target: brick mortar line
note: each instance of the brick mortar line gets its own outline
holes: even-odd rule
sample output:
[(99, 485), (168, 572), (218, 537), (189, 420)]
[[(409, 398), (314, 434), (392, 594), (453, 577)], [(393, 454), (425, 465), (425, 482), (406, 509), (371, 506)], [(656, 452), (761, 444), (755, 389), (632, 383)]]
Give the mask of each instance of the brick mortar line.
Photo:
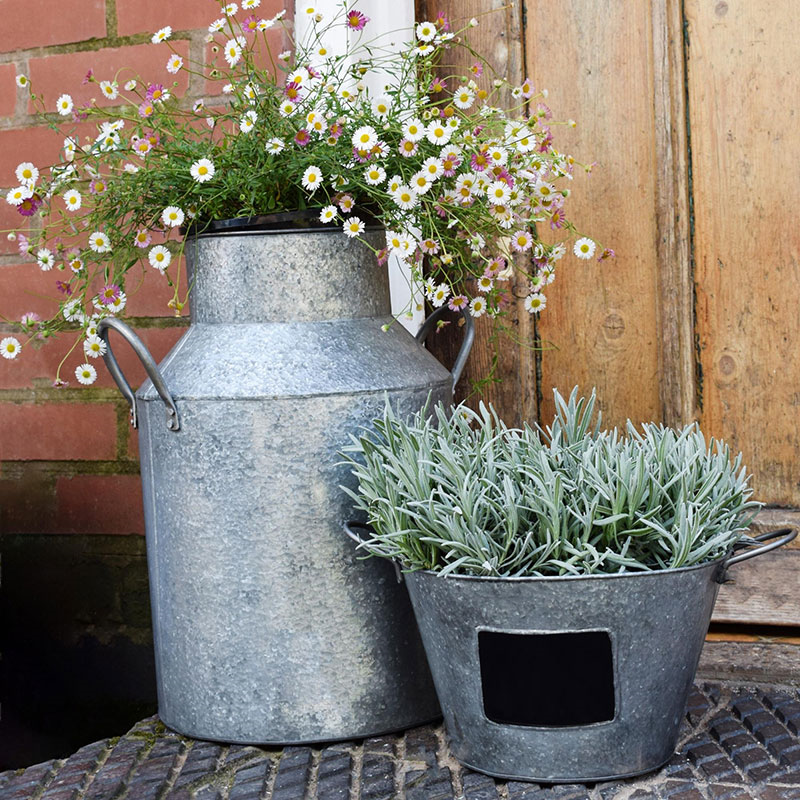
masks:
[[(26, 472), (37, 472), (45, 476), (58, 477), (106, 476), (139, 475), (139, 461), (130, 459), (125, 461), (82, 461), (78, 460), (66, 461), (0, 461), (2, 468), (1, 478), (16, 479)], [(25, 467), (34, 467), (34, 469), (25, 469)]]
[(443, 724), (435, 730), (435, 735), (437, 740), (436, 759), (439, 768), (448, 768), (451, 776), (451, 787), (456, 798), (463, 798), (464, 796), (461, 765), (450, 752), (447, 743), (447, 735)]
[(321, 762), (322, 749), (311, 748), (311, 761), (309, 765), (308, 778), (306, 784), (306, 792), (305, 797), (309, 798), (316, 798), (319, 778), (319, 769)]
[(79, 798), (84, 795), (105, 763), (108, 759), (113, 749), (113, 745), (110, 744), (111, 740), (105, 740), (103, 751), (97, 759), (93, 768), (87, 772), (86, 776), (79, 789)]
[(265, 782), (264, 790), (262, 794), (263, 800), (268, 800), (272, 798), (280, 761), (281, 752), (280, 750), (269, 755), (268, 759), (270, 767), (270, 771), (266, 781)]
[(66, 759), (59, 759), (54, 761), (49, 773), (40, 784), (35, 793), (31, 796), (30, 800), (39, 800), (55, 779), (61, 768), (66, 763)]
[(349, 793), (349, 800), (360, 800), (361, 793), (364, 747), (363, 743), (351, 749), (351, 781)]
[(174, 785), (181, 771), (194, 744), (193, 740), (186, 738), (182, 738), (180, 748), (173, 760), (166, 778), (156, 797), (156, 800), (166, 800)]

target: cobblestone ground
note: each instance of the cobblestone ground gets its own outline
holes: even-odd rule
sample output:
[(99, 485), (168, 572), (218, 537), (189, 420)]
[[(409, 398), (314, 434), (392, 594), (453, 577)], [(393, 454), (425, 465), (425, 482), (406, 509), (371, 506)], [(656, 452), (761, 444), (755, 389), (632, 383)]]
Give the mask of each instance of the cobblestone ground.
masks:
[(460, 767), (450, 756), (442, 727), (426, 726), (402, 734), (319, 748), (293, 747), (278, 749), (221, 745), (188, 739), (169, 731), (155, 718), (144, 720), (124, 736), (87, 745), (69, 758), (50, 761), (24, 770), (0, 773), (0, 799), (9, 800), (384, 800), (399, 798), (414, 800), (636, 800), (800, 800), (800, 693), (782, 687), (705, 683), (693, 689), (675, 758), (660, 772), (641, 778), (609, 783), (546, 786), (512, 781), (498, 781)]

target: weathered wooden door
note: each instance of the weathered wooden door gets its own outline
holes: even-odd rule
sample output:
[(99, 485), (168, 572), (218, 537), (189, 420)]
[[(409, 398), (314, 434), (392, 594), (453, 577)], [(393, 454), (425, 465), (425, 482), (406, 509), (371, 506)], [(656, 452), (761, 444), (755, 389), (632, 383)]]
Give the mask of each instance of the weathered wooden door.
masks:
[[(503, 382), (486, 393), (508, 419), (551, 417), (553, 388), (596, 387), (607, 424), (656, 419), (672, 425), (699, 419), (704, 431), (743, 451), (759, 499), (771, 506), (759, 519), (764, 526), (795, 521), (800, 497), (800, 359), (794, 355), (800, 327), (800, 227), (794, 222), (800, 194), (800, 26), (793, 0), (565, 0), (557, 4), (544, 0), (420, 0), (418, 19), (444, 10), (456, 24), (478, 15), (474, 41), (513, 82), (529, 76), (537, 87), (547, 87), (555, 118), (578, 120), (578, 128), (559, 131), (563, 149), (598, 165), (591, 175), (575, 177), (571, 218), (618, 254), (615, 262), (566, 264), (548, 293), (548, 307), (536, 322), (518, 304), (516, 319), (521, 346), (505, 342), (498, 369)], [(722, 589), (716, 613), (717, 620), (786, 625), (800, 624), (800, 549), (788, 549), (739, 567), (736, 584)], [(484, 338), (473, 361), (474, 374), (486, 371), (492, 347)], [(525, 341), (541, 344), (541, 350), (531, 351)]]

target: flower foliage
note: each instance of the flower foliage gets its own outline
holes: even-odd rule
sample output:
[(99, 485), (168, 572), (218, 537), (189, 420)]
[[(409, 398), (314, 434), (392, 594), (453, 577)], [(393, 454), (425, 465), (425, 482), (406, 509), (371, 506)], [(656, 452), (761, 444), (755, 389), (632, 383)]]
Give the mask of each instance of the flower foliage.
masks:
[(487, 576), (576, 575), (656, 570), (691, 566), (722, 557), (741, 537), (759, 503), (752, 501), (741, 453), (734, 460), (724, 442), (706, 440), (695, 423), (679, 431), (650, 423), (638, 428), (629, 421), (624, 436), (617, 431), (601, 431), (594, 417), (595, 395), (579, 399), (575, 389), (567, 402), (555, 392), (557, 414), (550, 428), (508, 429), (492, 410), (481, 405), (479, 413), (460, 405), (450, 415), (439, 405), (431, 418), (425, 408), (407, 421), (397, 418), (388, 404), (382, 418), (347, 449), (346, 457), (359, 483), (357, 492), (348, 491), (375, 531), (361, 546), (370, 554), (396, 560), (407, 570), (429, 569), (441, 573)]
[[(553, 119), (544, 90), (536, 91), (529, 80), (512, 87), (469, 48), (468, 31), (477, 20), (454, 32), (445, 16), (419, 23), (399, 50), (390, 37), (370, 37), (369, 18), (348, 0), (327, 20), (312, 6), (297, 9), (305, 34), (296, 41), (283, 11), (270, 19), (258, 17), (259, 0), (220, 4), (220, 16), (208, 26), (209, 59), (198, 64), (176, 52), (169, 26), (153, 33), (151, 46), (165, 50), (165, 82), (145, 82), (124, 72), (86, 79), (96, 85), (105, 103), (79, 107), (67, 92), (54, 99), (31, 94), (53, 128), (66, 137), (59, 164), (44, 168), (23, 161), (6, 200), (24, 216), (42, 216), (34, 234), (16, 233), (22, 254), (34, 256), (40, 269), (61, 271), (59, 311), (50, 319), (28, 319), (20, 328), (29, 341), (46, 338), (64, 328), (78, 328), (77, 344), (94, 334), (98, 318), (124, 311), (131, 268), (157, 269), (171, 290), (170, 306), (179, 312), (188, 295), (179, 282), (178, 259), (185, 230), (202, 231), (212, 220), (317, 208), (321, 224), (339, 226), (346, 236), (357, 237), (375, 217), (387, 229), (387, 245), (376, 256), (396, 255), (409, 265), (416, 286), (422, 286), (430, 305), (469, 310), (474, 316), (500, 317), (511, 298), (508, 282), (515, 272), (530, 284), (525, 309), (535, 314), (545, 307), (545, 290), (576, 231), (564, 214), (576, 161), (555, 148)], [(173, 77), (185, 72), (224, 87), (212, 102), (178, 95)], [(468, 53), (473, 66), (462, 76), (448, 66), (457, 47)], [(595, 255), (595, 242), (583, 236), (572, 249), (576, 257), (589, 259)], [(331, 53), (325, 45), (331, 36), (348, 41), (346, 49)], [(276, 30), (292, 47), (284, 52), (273, 52)], [(91, 382), (92, 372), (83, 363), (75, 373), (81, 383)], [(17, 339), (2, 355), (14, 358), (24, 347)], [(556, 232), (545, 243), (536, 227)], [(503, 96), (513, 98), (510, 110), (498, 107)], [(88, 358), (99, 353), (83, 344)], [(21, 75), (17, 85), (30, 86)]]

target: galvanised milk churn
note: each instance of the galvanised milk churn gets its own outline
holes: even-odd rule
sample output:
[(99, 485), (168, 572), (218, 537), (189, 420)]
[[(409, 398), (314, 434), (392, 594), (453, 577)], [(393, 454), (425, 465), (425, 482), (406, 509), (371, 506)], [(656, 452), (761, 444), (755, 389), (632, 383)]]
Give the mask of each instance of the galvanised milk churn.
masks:
[[(387, 273), (364, 243), (332, 230), (226, 228), (223, 221), (214, 231), (187, 238), (185, 248), (191, 291), (191, 327), (158, 367), (131, 328), (111, 317), (98, 325), (107, 344), (111, 329), (122, 335), (142, 359), (150, 379), (134, 395), (108, 346), (105, 362), (128, 400), (139, 434), (160, 716), (166, 725), (192, 737), (230, 742), (287, 744), (364, 737), (420, 724), (439, 716), (438, 704), (408, 598), (391, 565), (379, 559), (359, 560), (341, 528), (351, 503), (339, 486), (355, 484), (337, 453), (359, 429), (380, 414), (387, 398), (402, 413), (414, 412), (428, 400), (448, 402), (473, 338), (470, 319), (456, 367), (451, 374), (419, 344), (433, 323), (431, 318), (416, 340), (391, 319)], [(372, 227), (363, 236), (377, 250), (385, 245), (384, 232)]]

